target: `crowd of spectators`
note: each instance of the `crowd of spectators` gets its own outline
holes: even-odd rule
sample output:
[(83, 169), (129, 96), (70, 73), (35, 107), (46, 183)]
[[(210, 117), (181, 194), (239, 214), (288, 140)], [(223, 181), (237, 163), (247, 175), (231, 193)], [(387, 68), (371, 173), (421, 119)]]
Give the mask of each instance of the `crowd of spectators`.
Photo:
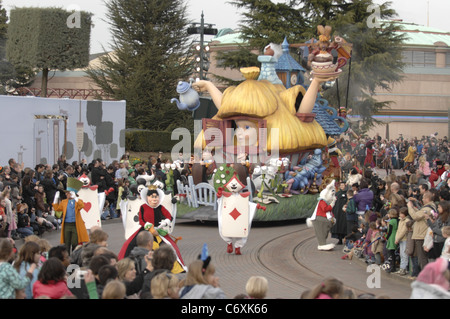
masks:
[[(89, 176), (92, 185), (97, 185), (99, 192), (109, 190), (105, 207), (101, 219), (120, 218), (120, 200), (140, 178), (149, 184), (157, 181), (176, 193), (176, 180), (189, 175), (192, 162), (181, 157), (172, 163), (163, 160), (162, 153), (145, 161), (131, 160), (126, 153), (120, 161), (114, 161), (108, 165), (99, 158), (90, 163), (80, 162), (67, 163), (63, 155), (55, 165), (38, 164), (34, 169), (26, 168), (12, 159), (0, 169), (0, 247), (0, 297), (5, 298), (74, 298), (85, 299), (162, 298), (167, 299), (186, 298), (226, 298), (226, 294), (220, 287), (214, 263), (205, 264), (201, 260), (191, 263), (186, 274), (179, 276), (170, 272), (176, 257), (172, 249), (164, 246), (152, 251), (153, 237), (139, 238), (138, 245), (130, 256), (120, 260), (106, 245), (109, 236), (100, 228), (90, 230), (90, 242), (81, 245), (70, 255), (64, 245), (52, 247), (41, 235), (47, 231), (58, 231), (60, 223), (51, 208), (56, 192), (66, 190), (67, 177)], [(447, 138), (439, 139), (435, 136), (406, 140), (401, 137), (392, 141), (383, 140), (377, 135), (373, 139), (359, 140), (340, 140), (337, 145), (342, 152), (339, 162), (342, 170), (338, 194), (342, 205), (336, 205), (333, 211), (337, 221), (331, 233), (343, 246), (344, 258), (361, 258), (369, 264), (376, 264), (387, 272), (409, 277), (414, 280), (412, 297), (427, 296), (448, 298), (448, 270), (450, 226), (449, 157)], [(358, 298), (335, 278), (327, 278), (319, 285), (301, 295), (304, 299)], [(269, 289), (267, 278), (253, 275), (247, 282), (245, 293), (234, 298), (265, 298)], [(19, 249), (15, 249), (15, 241), (21, 238), (26, 242)], [(386, 178), (380, 178), (376, 173), (378, 169), (386, 170)], [(436, 289), (430, 292), (430, 285)], [(368, 161), (367, 155), (374, 156)]]

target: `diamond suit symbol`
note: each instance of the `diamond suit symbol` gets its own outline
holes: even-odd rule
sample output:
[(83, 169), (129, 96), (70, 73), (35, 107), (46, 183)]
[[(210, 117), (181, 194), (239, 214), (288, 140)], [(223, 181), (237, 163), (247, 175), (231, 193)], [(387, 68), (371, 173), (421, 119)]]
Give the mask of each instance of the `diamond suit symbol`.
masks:
[(229, 214), (235, 221), (241, 214), (235, 207)]

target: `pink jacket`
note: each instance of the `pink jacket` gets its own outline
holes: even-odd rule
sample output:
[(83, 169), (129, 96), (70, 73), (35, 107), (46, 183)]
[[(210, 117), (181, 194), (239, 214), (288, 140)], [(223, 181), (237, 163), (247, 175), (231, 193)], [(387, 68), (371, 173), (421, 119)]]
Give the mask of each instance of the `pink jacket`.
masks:
[(41, 283), (39, 280), (34, 283), (33, 288), (33, 298), (35, 299), (39, 297), (46, 296), (52, 299), (59, 299), (66, 296), (73, 296), (73, 295), (68, 288), (66, 281), (53, 282), (46, 284)]
[(423, 172), (424, 176), (427, 176), (431, 175), (431, 170), (429, 164), (428, 160), (427, 162), (426, 160), (423, 164), (425, 165), (420, 164), (419, 166), (419, 170), (421, 170)]

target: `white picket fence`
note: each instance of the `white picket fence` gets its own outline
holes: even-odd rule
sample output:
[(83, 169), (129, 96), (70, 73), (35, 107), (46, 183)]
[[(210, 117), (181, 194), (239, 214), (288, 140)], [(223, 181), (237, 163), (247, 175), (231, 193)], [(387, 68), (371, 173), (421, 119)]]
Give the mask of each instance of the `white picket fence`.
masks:
[[(184, 185), (180, 180), (177, 180), (177, 184), (178, 192), (180, 197), (185, 197), (188, 205), (191, 207), (199, 207), (200, 205), (207, 206), (212, 206), (217, 211), (217, 193), (214, 188), (208, 183), (203, 182), (196, 185), (194, 184), (192, 176), (188, 176), (188, 185)], [(250, 201), (252, 201), (252, 196), (251, 181), (249, 177), (247, 177), (247, 190), (250, 191)]]

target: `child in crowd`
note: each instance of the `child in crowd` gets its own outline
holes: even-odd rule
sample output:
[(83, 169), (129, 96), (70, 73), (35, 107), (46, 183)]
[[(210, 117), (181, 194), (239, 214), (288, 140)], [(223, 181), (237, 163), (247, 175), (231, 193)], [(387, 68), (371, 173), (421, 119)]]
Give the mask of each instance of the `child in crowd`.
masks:
[(344, 237), (343, 242), (344, 243), (344, 247), (343, 252), (347, 254), (341, 257), (341, 259), (352, 259), (356, 249), (360, 249), (361, 246), (364, 239), (363, 240), (363, 235), (360, 228), (359, 229), (357, 225), (354, 225), (352, 229), (351, 233)]
[(381, 230), (381, 219), (377, 219), (376, 223), (376, 227), (373, 231), (372, 234), (371, 249), (374, 256), (374, 258), (376, 265), (380, 266), (381, 264), (381, 256), (383, 252), (384, 245), (383, 234)]
[(395, 252), (397, 248), (397, 244), (395, 242), (395, 238), (398, 227), (398, 213), (397, 209), (390, 209), (388, 213), (389, 217), (388, 229), (386, 237), (387, 242), (386, 244), (386, 248), (388, 251), (388, 258), (390, 261), (390, 266), (388, 270), (387, 268), (387, 272), (391, 273), (392, 272), (396, 272), (396, 256)]
[(408, 207), (402, 207), (399, 211), (399, 216), (398, 227), (395, 238), (395, 244), (399, 245), (400, 261), (400, 269), (398, 274), (402, 276), (406, 275), (408, 272), (407, 268), (408, 266), (408, 256), (406, 252), (407, 239), (407, 235), (408, 229), (406, 225), (409, 220), (412, 220), (408, 216)]
[(47, 297), (51, 299), (60, 299), (60, 298), (73, 296), (73, 295), (67, 286), (66, 279), (66, 269), (63, 264), (59, 259), (55, 257), (51, 257), (44, 263), (40, 271), (38, 276), (38, 280), (34, 283), (32, 292), (35, 299), (38, 298)]
[[(14, 262), (14, 267), (19, 274), (24, 277), (30, 268), (32, 264), (38, 265), (40, 261), (40, 247), (36, 242), (32, 241), (28, 241), (20, 248), (18, 254), (17, 258)], [(32, 289), (33, 285), (37, 280), (40, 268), (36, 267), (33, 272), (33, 277), (30, 282), (25, 288), (25, 299), (33, 299)]]
[(20, 275), (14, 268), (11, 264), (10, 261), (14, 259), (15, 255), (14, 248), (11, 238), (2, 238), (0, 241), (0, 299), (14, 299), (16, 296), (16, 290), (23, 290), (30, 282), (33, 277), (33, 274), (36, 268), (36, 264), (32, 263), (25, 274), (25, 276)]
[(226, 295), (219, 286), (219, 278), (215, 274), (215, 266), (211, 263), (200, 260), (196, 260), (189, 265), (184, 284), (180, 291), (180, 299), (225, 299)]
[(124, 299), (126, 296), (126, 288), (125, 284), (121, 281), (117, 279), (116, 280), (112, 280), (107, 283), (102, 293), (102, 299)]
[(268, 288), (268, 281), (265, 277), (261, 276), (251, 276), (247, 282), (245, 287), (248, 297), (252, 299), (263, 299), (267, 296)]
[(151, 289), (152, 295), (154, 299), (179, 299), (179, 280), (176, 274), (173, 274), (167, 271), (166, 271), (159, 274), (152, 278), (151, 283)]
[(357, 208), (356, 203), (355, 203), (353, 198), (354, 194), (354, 190), (348, 190), (346, 194), (347, 194), (347, 198), (348, 200), (346, 206), (345, 204), (343, 209), (346, 214), (347, 226), (347, 233), (349, 234), (353, 231), (353, 227), (358, 225), (358, 215), (356, 214)]
[(442, 229), (442, 234), (444, 238), (446, 238), (442, 251), (441, 256), (441, 258), (444, 258), (450, 260), (450, 226), (444, 226)]
[(372, 242), (377, 239), (373, 236), (377, 229), (376, 223), (377, 222), (373, 221), (369, 223), (369, 229), (368, 229), (364, 243), (364, 254), (366, 257), (366, 263), (370, 264), (374, 263), (375, 259), (375, 256), (372, 250)]
[(337, 279), (329, 277), (331, 278), (326, 278), (323, 282), (318, 285), (306, 294), (305, 293), (304, 299), (339, 299), (340, 295), (344, 292), (344, 286), (342, 282)]

